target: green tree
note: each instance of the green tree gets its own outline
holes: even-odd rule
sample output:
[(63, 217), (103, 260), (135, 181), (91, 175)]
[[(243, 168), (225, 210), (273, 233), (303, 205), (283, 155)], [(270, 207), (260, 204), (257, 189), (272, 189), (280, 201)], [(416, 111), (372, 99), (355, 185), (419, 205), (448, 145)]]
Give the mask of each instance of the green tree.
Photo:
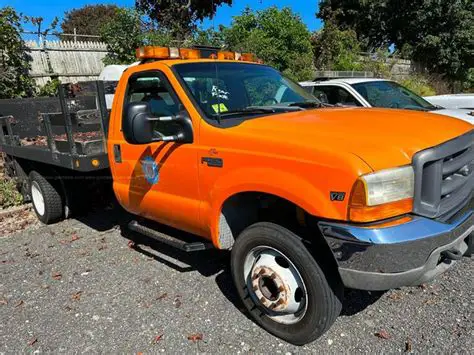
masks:
[(185, 45), (195, 45), (210, 46), (222, 48), (226, 46), (225, 41), (222, 25), (219, 30), (215, 30), (211, 28), (205, 30), (199, 29), (194, 32), (189, 44), (188, 43)]
[(108, 52), (104, 60), (104, 64), (129, 64), (135, 61), (135, 50), (143, 44), (143, 40), (142, 36), (143, 30), (141, 16), (137, 11), (124, 8), (118, 8), (114, 16), (100, 28), (100, 32), (101, 40), (106, 43)]
[(162, 28), (167, 29), (176, 40), (184, 40), (192, 37), (193, 32), (197, 29), (196, 22), (214, 15), (218, 7), (224, 4), (232, 4), (232, 0), (216, 0), (212, 1), (208, 0), (136, 0), (135, 3), (138, 10), (142, 11), (154, 21)]
[(315, 58), (315, 64), (316, 68), (321, 70), (354, 71), (362, 70), (362, 65), (360, 62), (360, 45), (355, 31), (350, 29), (342, 30), (337, 27), (333, 20), (328, 20), (322, 29), (315, 33), (312, 38), (313, 47)]
[[(115, 17), (118, 7), (115, 5), (104, 5), (101, 4), (97, 5), (87, 5), (81, 8), (71, 10), (65, 13), (63, 22), (61, 24), (62, 32), (71, 34), (74, 33), (74, 29), (76, 29), (76, 33), (82, 35), (100, 35), (100, 29), (103, 24), (108, 22)], [(91, 41), (99, 40), (97, 38), (89, 37), (84, 38), (79, 36), (79, 39)], [(61, 39), (66, 40), (72, 40), (72, 37), (68, 36), (61, 36)]]
[(136, 49), (145, 45), (168, 46), (176, 43), (169, 31), (157, 28), (156, 25), (149, 21), (147, 17), (137, 10), (125, 8), (119, 8), (115, 10), (117, 14), (102, 26), (100, 32), (101, 40), (107, 44), (108, 53), (103, 61), (106, 65), (111, 64), (129, 64), (136, 61)]
[(470, 68), (474, 68), (474, 2), (470, 0), (366, 0), (362, 1), (342, 0), (321, 0), (317, 16), (325, 20), (334, 17), (337, 25), (342, 29), (354, 29), (357, 33), (366, 50), (394, 45), (396, 50), (408, 56), (419, 63), (430, 72), (443, 74), (452, 80), (467, 81)]
[(22, 27), (21, 24), (21, 18), (12, 7), (5, 7), (0, 9), (0, 99), (32, 96), (35, 91), (35, 84), (32, 78), (28, 74), (30, 67), (31, 58), (28, 53), (24, 42), (21, 36)]
[(295, 80), (304, 80), (312, 77), (313, 55), (310, 32), (304, 24), (299, 16), (295, 14), (288, 8), (279, 9), (274, 6), (264, 10), (253, 12), (247, 7), (241, 15), (234, 18), (230, 27), (222, 29), (226, 43), (230, 49), (243, 52), (253, 52), (266, 63), (273, 66)]

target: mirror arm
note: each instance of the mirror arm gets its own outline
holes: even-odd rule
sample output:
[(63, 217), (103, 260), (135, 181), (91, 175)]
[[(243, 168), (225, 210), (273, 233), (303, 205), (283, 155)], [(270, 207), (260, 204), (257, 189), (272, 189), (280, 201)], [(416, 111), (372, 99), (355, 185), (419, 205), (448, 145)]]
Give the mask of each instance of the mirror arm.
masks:
[(156, 121), (161, 122), (166, 122), (175, 121), (179, 120), (179, 117), (175, 116), (163, 116), (159, 117), (147, 117), (148, 122), (149, 121), (156, 122)]
[(168, 142), (172, 141), (174, 142), (178, 142), (184, 138), (184, 136), (182, 133), (178, 133), (180, 134), (169, 136), (164, 136), (156, 138), (153, 139), (153, 142)]

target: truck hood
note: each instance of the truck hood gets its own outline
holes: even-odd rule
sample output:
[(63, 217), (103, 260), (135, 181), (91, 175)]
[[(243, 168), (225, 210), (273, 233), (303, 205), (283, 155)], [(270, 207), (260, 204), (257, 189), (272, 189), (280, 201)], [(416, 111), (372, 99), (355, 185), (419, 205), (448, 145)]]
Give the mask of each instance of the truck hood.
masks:
[(461, 109), (449, 109), (443, 108), (445, 109), (434, 110), (436, 111), (429, 111), (432, 113), (449, 116), (457, 118), (465, 121), (471, 123), (469, 124), (474, 124), (474, 112), (473, 110)]
[(324, 151), (330, 151), (334, 153), (351, 153), (358, 156), (374, 171), (410, 164), (413, 156), (417, 152), (440, 144), (472, 130), (472, 125), (457, 119), (446, 116), (414, 111), (386, 109), (340, 108), (329, 108), (293, 112), (262, 117), (248, 120), (238, 127), (246, 135), (257, 136), (261, 142), (278, 140), (279, 144), (286, 152), (313, 151), (311, 159), (317, 160), (320, 153)]

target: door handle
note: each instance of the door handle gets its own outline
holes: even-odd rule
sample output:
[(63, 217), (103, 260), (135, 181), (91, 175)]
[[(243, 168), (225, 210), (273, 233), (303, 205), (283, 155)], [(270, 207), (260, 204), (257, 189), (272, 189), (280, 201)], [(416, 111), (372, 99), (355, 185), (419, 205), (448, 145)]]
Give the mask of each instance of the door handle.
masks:
[(223, 166), (223, 159), (219, 158), (203, 157), (201, 159), (201, 164), (207, 164), (208, 167), (215, 167), (222, 168)]
[(122, 163), (121, 150), (121, 146), (118, 144), (114, 144), (113, 149), (114, 159), (116, 163)]

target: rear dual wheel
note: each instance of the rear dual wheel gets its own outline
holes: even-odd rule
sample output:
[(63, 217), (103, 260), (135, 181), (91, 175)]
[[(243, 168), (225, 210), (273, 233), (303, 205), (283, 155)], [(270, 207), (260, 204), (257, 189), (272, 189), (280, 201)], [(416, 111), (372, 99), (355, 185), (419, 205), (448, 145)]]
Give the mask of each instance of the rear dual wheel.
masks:
[(33, 207), (37, 217), (40, 221), (46, 224), (49, 224), (57, 222), (64, 218), (64, 207), (59, 188), (58, 184), (54, 184), (36, 171), (30, 171), (29, 178), (30, 191)]
[(310, 253), (299, 237), (284, 227), (271, 223), (256, 223), (243, 231), (234, 244), (231, 255), (231, 268), (233, 277), (238, 293), (249, 313), (255, 322), (271, 333), (291, 343), (298, 345), (303, 345), (316, 339), (328, 330), (340, 313), (343, 287), (339, 280), (333, 280), (329, 283), (324, 272)]

